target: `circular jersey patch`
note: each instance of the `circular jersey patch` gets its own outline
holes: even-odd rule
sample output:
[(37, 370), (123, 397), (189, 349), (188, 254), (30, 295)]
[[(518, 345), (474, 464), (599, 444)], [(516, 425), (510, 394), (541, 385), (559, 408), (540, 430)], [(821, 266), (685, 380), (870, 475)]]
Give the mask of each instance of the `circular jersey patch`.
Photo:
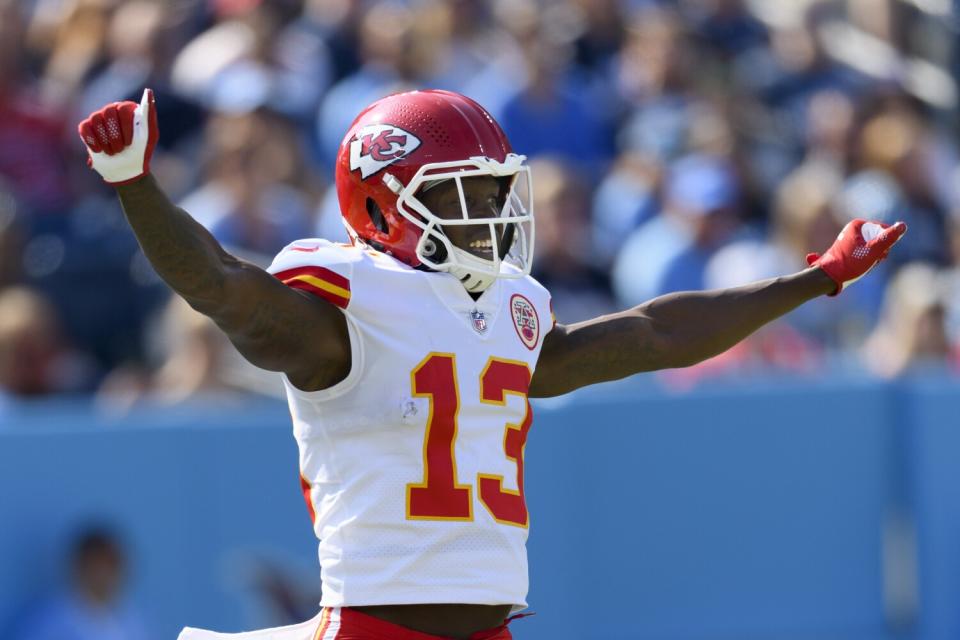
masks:
[(515, 294), (511, 297), (510, 304), (511, 313), (516, 332), (525, 346), (532, 351), (536, 347), (539, 336), (539, 322), (537, 313), (530, 301), (520, 294)]

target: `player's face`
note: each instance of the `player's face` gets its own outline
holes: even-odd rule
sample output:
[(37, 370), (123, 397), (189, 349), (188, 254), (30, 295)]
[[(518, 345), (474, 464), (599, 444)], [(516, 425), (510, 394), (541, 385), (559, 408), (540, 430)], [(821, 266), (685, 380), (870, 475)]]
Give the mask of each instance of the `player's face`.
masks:
[[(470, 220), (499, 217), (503, 207), (503, 203), (501, 183), (495, 177), (485, 176), (477, 176), (461, 179), (466, 210)], [(446, 225), (444, 229), (445, 234), (455, 246), (476, 256), (488, 260), (493, 260), (493, 244), (488, 225), (470, 225), (460, 226)], [(419, 196), (421, 202), (437, 216), (449, 220), (463, 218), (463, 209), (455, 180), (450, 179), (429, 189)]]

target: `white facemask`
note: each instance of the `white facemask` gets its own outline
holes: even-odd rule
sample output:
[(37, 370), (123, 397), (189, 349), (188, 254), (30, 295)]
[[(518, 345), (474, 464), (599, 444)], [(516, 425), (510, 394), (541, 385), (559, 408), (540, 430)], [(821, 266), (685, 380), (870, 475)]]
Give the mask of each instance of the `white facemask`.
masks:
[[(400, 214), (421, 228), (423, 232), (416, 248), (416, 255), (423, 264), (434, 270), (449, 272), (460, 280), (468, 292), (479, 293), (485, 290), (498, 278), (518, 278), (529, 274), (533, 257), (534, 225), (531, 194), (532, 186), (529, 167), (524, 164), (525, 156), (509, 154), (502, 163), (488, 158), (474, 157), (462, 162), (435, 163), (424, 165), (406, 186), (390, 174), (383, 175), (384, 183), (398, 195), (397, 208)], [(502, 209), (494, 217), (470, 218), (461, 180), (475, 176), (514, 177)], [(446, 180), (455, 180), (459, 195), (462, 217), (450, 219), (441, 218), (428, 209), (416, 195)], [(487, 226), (492, 248), (492, 259), (485, 259), (453, 245), (444, 230), (446, 226)], [(505, 251), (500, 245), (505, 237), (510, 241), (509, 251)]]

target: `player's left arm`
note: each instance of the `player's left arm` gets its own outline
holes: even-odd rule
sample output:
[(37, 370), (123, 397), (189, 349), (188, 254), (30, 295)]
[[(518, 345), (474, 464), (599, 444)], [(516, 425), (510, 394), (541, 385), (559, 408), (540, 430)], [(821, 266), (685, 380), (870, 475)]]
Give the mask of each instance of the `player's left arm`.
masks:
[(849, 223), (829, 250), (821, 256), (814, 254), (808, 256), (810, 268), (795, 274), (761, 281), (729, 289), (673, 293), (658, 297), (632, 309), (567, 326), (558, 325), (546, 336), (530, 387), (530, 396), (543, 397), (560, 395), (591, 384), (619, 379), (639, 372), (690, 366), (722, 353), (764, 325), (812, 299), (825, 294), (836, 295), (879, 263), (905, 232), (907, 227), (901, 222), (888, 226), (858, 219)]

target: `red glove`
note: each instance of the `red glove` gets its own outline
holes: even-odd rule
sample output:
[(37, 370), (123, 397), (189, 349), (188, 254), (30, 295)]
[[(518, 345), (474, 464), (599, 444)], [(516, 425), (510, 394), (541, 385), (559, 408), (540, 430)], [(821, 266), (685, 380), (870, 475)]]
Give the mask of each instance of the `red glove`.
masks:
[(88, 165), (98, 172), (107, 183), (115, 186), (134, 182), (149, 173), (151, 157), (159, 136), (153, 92), (146, 88), (139, 105), (130, 101), (112, 103), (93, 113), (78, 125), (78, 132), (88, 151)]
[(890, 226), (857, 218), (848, 223), (841, 232), (835, 242), (822, 256), (814, 253), (807, 255), (807, 261), (810, 266), (819, 266), (838, 286), (837, 290), (829, 295), (836, 296), (846, 287), (862, 277), (887, 256), (891, 247), (902, 237), (907, 230), (906, 224), (900, 221)]

